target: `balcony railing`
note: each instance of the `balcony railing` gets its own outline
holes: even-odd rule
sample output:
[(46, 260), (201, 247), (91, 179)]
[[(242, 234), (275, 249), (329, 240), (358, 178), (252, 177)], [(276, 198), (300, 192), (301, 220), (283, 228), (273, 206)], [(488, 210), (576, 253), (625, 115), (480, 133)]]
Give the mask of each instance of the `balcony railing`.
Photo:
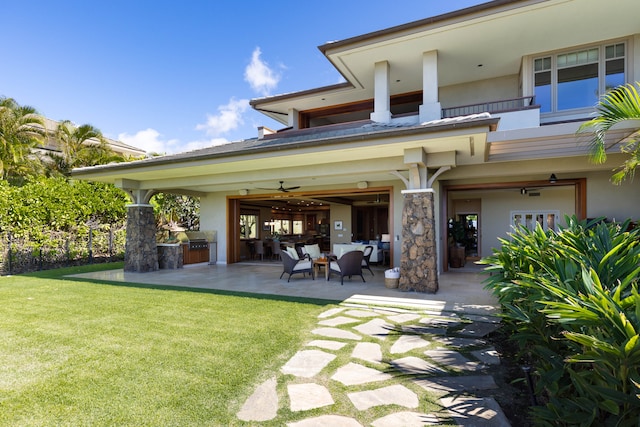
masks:
[(494, 101), (468, 105), (446, 108), (442, 109), (442, 118), (447, 118), (471, 115), (487, 112), (492, 114), (499, 113), (524, 110), (538, 107), (534, 105), (534, 96), (527, 96), (513, 99)]

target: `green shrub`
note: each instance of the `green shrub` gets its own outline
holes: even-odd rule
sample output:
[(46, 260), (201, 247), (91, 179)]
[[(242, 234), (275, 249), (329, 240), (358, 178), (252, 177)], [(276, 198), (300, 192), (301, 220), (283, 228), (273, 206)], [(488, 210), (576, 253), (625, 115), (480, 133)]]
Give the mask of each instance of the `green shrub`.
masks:
[(505, 322), (513, 331), (513, 339), (518, 343), (523, 359), (535, 367), (537, 392), (547, 402), (544, 407), (535, 408), (534, 415), (540, 425), (636, 425), (640, 416), (640, 400), (637, 395), (640, 382), (640, 299), (637, 288), (640, 271), (640, 243), (638, 230), (627, 231), (628, 224), (607, 224), (601, 221), (581, 222), (574, 217), (565, 219), (568, 225), (557, 233), (539, 228), (533, 231), (522, 228), (513, 233), (510, 240), (503, 239), (501, 248), (482, 261), (493, 274), (486, 283), (502, 304)]

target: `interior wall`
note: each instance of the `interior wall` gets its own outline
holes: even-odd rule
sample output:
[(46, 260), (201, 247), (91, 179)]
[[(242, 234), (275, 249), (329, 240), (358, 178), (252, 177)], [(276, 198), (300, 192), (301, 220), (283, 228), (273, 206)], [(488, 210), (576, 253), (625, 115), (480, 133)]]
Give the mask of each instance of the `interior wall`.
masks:
[[(331, 244), (338, 243), (350, 243), (352, 240), (352, 235), (351, 206), (347, 205), (331, 204), (330, 209), (330, 232)], [(335, 228), (335, 221), (342, 221), (342, 230), (336, 230)]]

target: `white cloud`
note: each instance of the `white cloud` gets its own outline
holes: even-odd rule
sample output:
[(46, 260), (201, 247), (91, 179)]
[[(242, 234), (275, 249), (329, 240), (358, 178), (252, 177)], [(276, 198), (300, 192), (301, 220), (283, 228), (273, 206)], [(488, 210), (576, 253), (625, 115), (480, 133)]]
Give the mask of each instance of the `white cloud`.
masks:
[(219, 113), (216, 115), (208, 115), (206, 124), (198, 124), (196, 127), (197, 130), (204, 130), (207, 135), (216, 137), (238, 128), (241, 125), (245, 123), (242, 116), (249, 107), (249, 101), (245, 99), (236, 100), (235, 98), (231, 98), (228, 104), (219, 106), (218, 109)]
[(266, 62), (262, 61), (260, 57), (261, 51), (258, 46), (252, 53), (252, 60), (245, 70), (245, 79), (254, 91), (264, 96), (269, 95), (270, 91), (276, 87), (280, 80), (280, 76), (271, 69)]
[(139, 131), (133, 135), (126, 133), (122, 133), (118, 135), (117, 139), (124, 143), (144, 150), (149, 153), (173, 153), (179, 146), (179, 140), (175, 139), (167, 140), (162, 139), (160, 133), (154, 129), (148, 128), (149, 129)]

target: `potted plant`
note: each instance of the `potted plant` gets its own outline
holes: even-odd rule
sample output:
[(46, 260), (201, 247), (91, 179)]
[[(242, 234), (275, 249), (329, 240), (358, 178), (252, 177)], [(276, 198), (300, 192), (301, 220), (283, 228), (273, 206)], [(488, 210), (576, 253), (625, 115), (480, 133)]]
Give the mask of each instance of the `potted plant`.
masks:
[(464, 239), (465, 241), (466, 232), (464, 225), (461, 221), (455, 221), (450, 218), (448, 230), (449, 238), (449, 261), (450, 267), (455, 268), (463, 267), (466, 261)]

